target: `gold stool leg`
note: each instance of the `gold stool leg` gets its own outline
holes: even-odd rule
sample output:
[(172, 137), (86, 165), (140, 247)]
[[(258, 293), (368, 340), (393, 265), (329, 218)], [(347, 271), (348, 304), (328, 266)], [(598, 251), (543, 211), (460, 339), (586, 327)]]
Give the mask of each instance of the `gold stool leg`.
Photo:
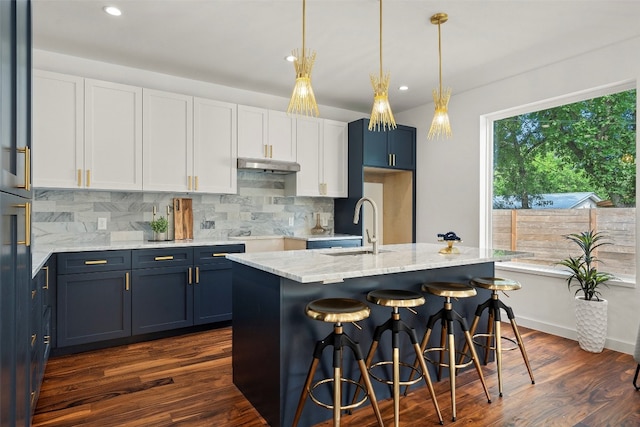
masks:
[[(422, 341), (419, 348), (420, 352), (417, 356), (413, 366), (414, 370), (410, 373), (409, 381), (412, 381), (415, 373), (417, 369), (420, 364), (421, 357), (424, 363), (424, 352), (428, 343), (432, 331), (429, 327), (426, 331)], [(410, 385), (406, 385), (404, 393), (404, 396), (407, 396)]]
[(298, 405), (296, 411), (293, 422), (292, 427), (296, 427), (297, 425), (307, 398), (309, 394), (309, 389), (320, 359), (314, 358), (311, 364), (305, 383), (303, 387)]
[(486, 395), (489, 403), (491, 403), (491, 399), (482, 371), (481, 367), (479, 363), (477, 353), (473, 345), (471, 336), (468, 331), (465, 331), (465, 338), (469, 344), (470, 349), (473, 361), (479, 376)]
[(524, 344), (516, 324), (515, 319), (510, 319), (511, 325), (513, 330), (519, 347), (529, 374), (532, 384), (535, 384), (535, 382), (531, 367), (529, 361), (525, 348)]
[[(481, 317), (476, 315), (472, 323), (470, 330), (470, 335), (473, 337), (477, 328), (480, 318)], [(464, 362), (465, 355), (468, 350), (469, 344), (465, 341), (458, 363), (461, 364)]]
[(362, 377), (365, 383), (371, 404), (379, 425), (380, 427), (384, 427), (384, 424), (371, 381), (368, 374), (367, 368), (363, 360), (357, 360), (361, 371)]
[(392, 364), (393, 366), (393, 389), (394, 411), (394, 426), (399, 427), (399, 403), (400, 399), (399, 392), (400, 387), (399, 383), (400, 379), (399, 364), (399, 348), (393, 348)]
[(453, 330), (451, 330), (448, 335), (449, 365), (450, 387), (450, 391), (452, 406), (452, 421), (456, 421), (456, 401), (455, 397), (456, 377), (455, 352), (455, 341), (453, 333)]
[[(440, 381), (442, 377), (443, 358), (446, 346), (446, 341), (448, 333), (448, 329), (446, 324), (447, 323), (443, 322), (441, 330), (441, 336), (440, 347), (441, 349), (439, 353), (439, 361), (438, 365), (437, 380)], [(453, 330), (450, 332), (453, 333)]]
[(341, 368), (337, 366), (334, 370), (334, 386), (333, 399), (334, 399), (333, 406), (333, 420), (336, 427), (340, 426), (341, 408)]
[(502, 366), (502, 354), (501, 331), (501, 321), (495, 320), (494, 322), (495, 326), (494, 330), (495, 342), (495, 354), (497, 365), (498, 385), (499, 393), (499, 397), (503, 396)]
[(440, 424), (442, 425), (443, 421), (438, 403), (436, 397), (435, 392), (427, 366), (423, 356), (422, 358), (423, 351), (422, 353), (420, 346), (416, 343), (414, 347), (420, 366), (423, 372), (423, 377), (428, 389), (431, 396), (432, 401), (436, 410)]
[[(368, 369), (371, 365), (375, 352), (378, 346), (379, 342), (373, 339), (370, 349), (366, 358), (365, 365)], [(351, 404), (355, 404), (360, 393), (360, 388), (357, 386)], [(362, 374), (359, 380), (359, 385), (364, 383), (363, 375)]]

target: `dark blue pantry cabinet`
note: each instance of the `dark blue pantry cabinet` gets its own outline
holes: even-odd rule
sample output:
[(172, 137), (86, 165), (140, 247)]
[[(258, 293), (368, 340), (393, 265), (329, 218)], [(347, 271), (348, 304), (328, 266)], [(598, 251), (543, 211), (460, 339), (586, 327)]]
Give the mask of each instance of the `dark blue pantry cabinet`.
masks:
[(188, 247), (178, 247), (90, 252), (58, 253), (57, 308), (57, 347), (65, 347), (104, 342), (116, 344), (135, 341), (140, 337), (147, 339), (156, 333), (223, 321), (231, 319), (231, 265), (224, 255), (234, 252), (244, 252), (244, 244)]

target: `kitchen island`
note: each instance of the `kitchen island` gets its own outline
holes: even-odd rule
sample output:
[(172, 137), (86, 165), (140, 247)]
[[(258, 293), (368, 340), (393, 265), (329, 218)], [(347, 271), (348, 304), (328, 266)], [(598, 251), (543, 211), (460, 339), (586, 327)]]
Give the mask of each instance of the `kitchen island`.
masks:
[[(271, 426), (290, 426), (312, 357), (315, 342), (331, 333), (332, 325), (307, 318), (304, 312), (307, 303), (318, 298), (343, 297), (366, 301), (366, 294), (373, 289), (405, 289), (420, 292), (422, 283), (433, 281), (452, 281), (467, 282), (474, 276), (493, 276), (494, 262), (505, 261), (529, 254), (499, 250), (459, 247), (460, 254), (440, 254), (441, 244), (404, 244), (381, 246), (378, 254), (364, 253), (363, 248), (329, 249), (227, 255), (233, 263), (233, 375), (234, 383)], [(368, 350), (374, 328), (389, 318), (391, 310), (381, 307), (371, 307), (371, 317), (359, 323), (363, 330), (345, 324), (345, 332), (361, 344), (364, 353)], [(403, 318), (416, 329), (418, 334), (423, 334), (428, 317), (443, 307), (443, 299), (429, 296), (425, 305), (419, 308), (416, 317), (404, 310)], [(299, 426), (310, 426), (330, 418), (331, 412), (310, 402), (306, 403)], [(476, 305), (490, 296), (488, 291), (478, 290), (478, 296), (454, 302), (455, 310), (468, 319), (474, 315)], [(328, 353), (317, 370), (316, 379), (331, 376), (330, 356)], [(344, 376), (357, 378), (356, 365), (351, 363), (351, 355), (345, 354)], [(391, 397), (389, 386), (373, 381), (377, 398), (383, 399)], [(380, 346), (381, 355), (389, 361), (391, 349), (387, 336), (383, 336)], [(331, 402), (329, 388), (317, 392), (318, 397), (325, 402)], [(410, 354), (410, 348), (406, 342), (401, 354)], [(435, 334), (434, 344), (440, 334)]]

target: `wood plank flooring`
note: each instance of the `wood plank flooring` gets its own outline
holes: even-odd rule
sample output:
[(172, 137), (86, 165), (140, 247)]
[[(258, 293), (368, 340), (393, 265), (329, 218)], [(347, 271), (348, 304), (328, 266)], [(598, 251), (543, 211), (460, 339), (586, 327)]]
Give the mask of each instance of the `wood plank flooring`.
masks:
[[(80, 354), (53, 358), (49, 362), (33, 422), (34, 427), (90, 426), (94, 427), (127, 426), (251, 427), (268, 425), (232, 383), (231, 350), (231, 327), (215, 330)], [(474, 369), (458, 374), (457, 387), (457, 421), (451, 421), (448, 379), (434, 384), (445, 425), (494, 426), (573, 426), (577, 427), (640, 426), (640, 392), (636, 392), (631, 384), (636, 364), (631, 356), (607, 350), (597, 355), (581, 351), (576, 342), (530, 330), (521, 328), (537, 384), (532, 385), (518, 351), (504, 352), (504, 397), (498, 397), (495, 362), (482, 367), (492, 396), (492, 403), (488, 404)], [(438, 425), (426, 388), (415, 388), (401, 402), (401, 425), (407, 427)], [(376, 425), (371, 409), (367, 406), (343, 417), (342, 425), (363, 427)], [(393, 412), (391, 400), (381, 401), (381, 408), (386, 425), (393, 426)], [(330, 426), (331, 421), (319, 425)]]

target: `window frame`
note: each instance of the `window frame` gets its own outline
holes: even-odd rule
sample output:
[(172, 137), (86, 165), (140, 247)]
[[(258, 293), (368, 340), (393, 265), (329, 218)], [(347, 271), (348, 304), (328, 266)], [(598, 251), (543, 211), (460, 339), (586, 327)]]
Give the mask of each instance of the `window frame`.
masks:
[[(640, 80), (626, 80), (530, 103), (523, 105), (498, 111), (480, 116), (480, 159), (479, 200), (480, 204), (479, 215), (479, 241), (481, 247), (492, 248), (493, 220), (492, 222), (493, 198), (493, 130), (495, 121), (519, 115), (556, 107), (629, 90), (636, 89), (636, 153), (640, 153), (640, 125)], [(533, 264), (529, 265), (521, 263), (500, 263), (507, 269), (532, 272), (537, 274), (561, 277), (568, 276), (562, 270), (549, 267), (545, 268)], [(640, 247), (640, 211), (636, 204), (636, 227), (635, 246), (636, 266), (635, 281), (615, 280), (610, 283), (628, 287), (635, 287), (638, 278)], [(636, 158), (636, 192), (640, 187), (639, 162)]]

